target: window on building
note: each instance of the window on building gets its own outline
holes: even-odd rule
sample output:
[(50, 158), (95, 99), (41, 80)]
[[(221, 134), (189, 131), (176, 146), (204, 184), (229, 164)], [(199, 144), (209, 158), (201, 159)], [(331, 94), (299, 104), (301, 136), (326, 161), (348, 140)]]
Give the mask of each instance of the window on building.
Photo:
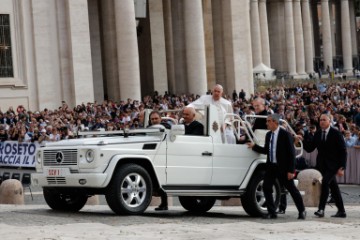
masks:
[(0, 78), (13, 77), (13, 65), (12, 61), (11, 44), (10, 23), (10, 18), (9, 14), (0, 14)]

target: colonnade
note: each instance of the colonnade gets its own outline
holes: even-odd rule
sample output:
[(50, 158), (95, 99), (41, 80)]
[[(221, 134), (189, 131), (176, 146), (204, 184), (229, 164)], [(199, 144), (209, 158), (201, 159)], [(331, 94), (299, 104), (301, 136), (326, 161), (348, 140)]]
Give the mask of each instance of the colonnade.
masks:
[[(167, 91), (174, 93), (187, 93), (204, 94), (216, 83), (222, 84), (227, 92), (231, 92), (235, 89), (244, 89), (249, 92), (253, 91), (251, 46), (249, 5), (237, 0), (183, 0), (179, 1), (167, 0), (148, 0), (147, 19), (139, 19), (137, 35), (134, 12), (130, 9), (134, 0), (115, 1), (111, 0), (98, 1), (102, 31), (102, 46), (103, 78), (106, 95), (109, 99), (124, 99), (129, 98), (140, 99), (141, 95), (148, 94), (156, 90), (160, 93)], [(267, 25), (266, 19), (261, 21), (261, 25)], [(269, 49), (268, 41), (262, 48)], [(264, 55), (270, 63), (270, 54)], [(91, 0), (94, 5), (96, 0)], [(260, 10), (266, 13), (265, 9)]]
[[(102, 74), (94, 72), (94, 76), (103, 76), (104, 91), (109, 99), (140, 99), (142, 95), (155, 91), (162, 92), (204, 94), (215, 83), (223, 84), (225, 92), (243, 89), (248, 92), (253, 92), (253, 68), (262, 63), (276, 70), (287, 72), (294, 78), (306, 78), (309, 74), (319, 70), (314, 64), (314, 59), (323, 59), (323, 69), (333, 70), (334, 59), (342, 55), (344, 73), (350, 73), (353, 69), (352, 56), (357, 54), (357, 50), (354, 32), (355, 24), (354, 6), (353, 0), (251, 0), (244, 1), (232, 0), (148, 0), (147, 19), (140, 19), (137, 33), (133, 0), (105, 0), (101, 1), (89, 0), (93, 11), (96, 5), (99, 10), (101, 39), (102, 43), (101, 50)], [(93, 55), (93, 62), (97, 57)]]
[[(345, 73), (350, 73), (353, 69), (352, 56), (357, 54), (356, 49), (355, 35), (353, 34), (355, 22), (354, 14), (349, 10), (354, 8), (354, 4), (352, 0), (341, 0), (337, 1), (327, 0), (312, 1), (308, 0), (250, 0), (251, 12), (251, 27), (253, 66), (254, 67), (261, 63), (281, 71), (287, 71), (292, 77), (302, 78), (318, 69), (314, 69), (314, 60), (315, 56), (323, 59), (324, 70), (328, 67), (333, 71), (333, 58), (339, 51), (343, 58), (343, 69)], [(336, 31), (337, 36), (341, 46), (337, 46), (335, 42), (335, 35), (334, 31)], [(341, 19), (334, 19), (333, 12), (337, 16), (341, 16)], [(322, 40), (322, 49), (320, 45), (320, 36)], [(336, 23), (336, 30), (333, 29)], [(314, 32), (318, 35), (314, 37)], [(268, 46), (273, 46), (270, 50)], [(338, 48), (335, 53), (336, 46)], [(320, 16), (317, 15), (321, 12)]]
[[(353, 68), (354, 43), (352, 33), (354, 25), (354, 17), (349, 10), (354, 8), (352, 0), (248, 0), (247, 4), (239, 4), (234, 0), (225, 1), (215, 0), (185, 0), (181, 1), (163, 0), (149, 0), (148, 20), (140, 22), (140, 27), (149, 29), (145, 34), (145, 39), (140, 40), (135, 31), (135, 19), (131, 0), (118, 1), (106, 0), (101, 2), (103, 30), (105, 70), (104, 74), (108, 97), (114, 99), (131, 97), (136, 99), (143, 92), (152, 89), (161, 92), (168, 91), (177, 93), (188, 92), (203, 94), (216, 82), (224, 85), (226, 92), (241, 88), (251, 92), (253, 84), (252, 68), (262, 63), (279, 71), (285, 71), (295, 78), (305, 78), (318, 69), (314, 69), (314, 61), (315, 57), (323, 59), (323, 70), (328, 67), (333, 70), (333, 57), (342, 54), (344, 71), (349, 74)], [(150, 50), (140, 46), (138, 51), (137, 44), (144, 45), (146, 41), (151, 41)], [(341, 31), (341, 38), (335, 42), (335, 30), (337, 37)], [(148, 58), (142, 51), (154, 56)], [(336, 29), (334, 25), (337, 16), (341, 16), (336, 22)], [(336, 48), (340, 42), (341, 48)], [(149, 64), (153, 67), (150, 71)], [(244, 14), (240, 15), (241, 10)]]
[[(25, 20), (33, 25), (18, 31), (34, 31), (23, 35), (24, 41), (15, 40), (19, 43), (24, 42), (25, 54), (29, 68), (33, 65), (36, 72), (28, 72), (18, 63), (13, 64), (29, 81), (29, 90), (23, 90), (22, 101), (27, 102), (29, 92), (39, 97), (29, 104), (34, 108), (52, 100), (55, 107), (61, 99), (76, 104), (94, 99), (100, 101), (105, 98), (117, 100), (130, 98), (137, 99), (157, 91), (162, 94), (166, 91), (178, 94), (187, 93), (204, 94), (216, 83), (223, 84), (226, 94), (243, 89), (248, 93), (254, 92), (253, 68), (262, 63), (276, 70), (287, 72), (294, 78), (304, 78), (320, 68), (314, 64), (314, 59), (321, 59), (324, 70), (329, 66), (330, 70), (339, 67), (333, 65), (335, 59), (342, 57), (343, 69), (345, 73), (351, 73), (353, 69), (353, 57), (357, 55), (356, 29), (354, 7), (354, 0), (147, 0), (146, 18), (136, 19), (134, 0), (82, 0), (75, 4), (69, 0), (55, 1), (37, 0), (29, 4), (25, 1), (16, 1), (17, 5), (13, 5), (8, 1), (8, 8), (20, 6), (18, 16), (23, 16), (24, 23), (19, 27), (26, 26)], [(56, 94), (50, 94), (52, 90), (49, 86), (55, 86)], [(20, 54), (22, 45), (18, 45), (16, 49)], [(32, 56), (37, 61), (31, 61)], [(19, 62), (16, 57), (13, 62)], [(40, 86), (46, 89), (40, 91)], [(51, 16), (44, 13), (51, 12)]]

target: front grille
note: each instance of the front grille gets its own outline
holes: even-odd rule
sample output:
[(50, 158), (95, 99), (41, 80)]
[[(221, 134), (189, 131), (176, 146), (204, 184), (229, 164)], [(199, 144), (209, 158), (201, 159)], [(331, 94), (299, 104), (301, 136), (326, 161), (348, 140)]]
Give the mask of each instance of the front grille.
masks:
[(65, 177), (47, 177), (47, 181), (49, 185), (64, 184), (66, 184), (66, 180)]
[(44, 150), (44, 166), (62, 166), (67, 165), (76, 166), (77, 164), (77, 149), (65, 149), (61, 150)]

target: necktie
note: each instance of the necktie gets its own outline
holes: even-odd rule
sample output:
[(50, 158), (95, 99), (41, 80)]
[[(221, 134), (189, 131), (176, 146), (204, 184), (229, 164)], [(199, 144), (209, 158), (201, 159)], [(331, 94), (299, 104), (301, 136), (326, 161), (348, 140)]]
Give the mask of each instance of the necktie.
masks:
[(273, 131), (271, 135), (270, 150), (270, 162), (274, 162), (273, 159), (273, 150), (274, 138), (274, 134)]
[(326, 131), (322, 131), (322, 141), (325, 142), (326, 138)]

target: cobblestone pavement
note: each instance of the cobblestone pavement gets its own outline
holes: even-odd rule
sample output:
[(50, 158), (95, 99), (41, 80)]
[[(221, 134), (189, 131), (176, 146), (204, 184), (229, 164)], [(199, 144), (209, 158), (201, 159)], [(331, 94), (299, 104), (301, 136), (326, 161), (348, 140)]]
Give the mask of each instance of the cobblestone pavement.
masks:
[(288, 240), (297, 239), (357, 239), (360, 234), (360, 206), (347, 206), (348, 217), (344, 219), (331, 218), (330, 215), (335, 213), (335, 209), (327, 209), (325, 217), (320, 219), (312, 215), (316, 208), (307, 208), (308, 216), (306, 220), (297, 220), (297, 212), (294, 206), (289, 206), (285, 215), (279, 215), (278, 219), (272, 220), (266, 220), (259, 218), (251, 218), (239, 207), (215, 207), (207, 213), (199, 216), (190, 214), (178, 206), (171, 207), (169, 211), (161, 212), (156, 212), (152, 209), (147, 210), (142, 216), (116, 216), (106, 205), (86, 206), (79, 213), (67, 213), (52, 211), (45, 205), (0, 205), (0, 240), (72, 240), (85, 239), (89, 240), (116, 239), (142, 240), (151, 239), (171, 239), (175, 240), (190, 239), (254, 239), (279, 240), (284, 239)]
[(313, 214), (316, 208), (307, 208), (308, 217), (305, 221), (297, 220), (297, 212), (295, 206), (290, 203), (285, 215), (279, 215), (277, 220), (264, 220), (260, 218), (253, 218), (248, 216), (240, 206), (227, 207), (216, 206), (204, 215), (194, 215), (187, 212), (175, 200), (169, 211), (159, 212), (154, 211), (154, 207), (150, 207), (142, 216), (117, 216), (111, 211), (102, 197), (100, 199), (100, 204), (95, 206), (87, 205), (79, 213), (71, 213), (57, 212), (50, 209), (45, 203), (40, 189), (33, 187), (33, 200), (31, 197), (29, 189), (25, 189), (26, 193), (26, 204), (21, 206), (11, 205), (0, 205), (0, 240), (38, 240), (69, 240), (88, 239), (92, 240), (107, 239), (171, 239), (177, 240), (184, 239), (256, 239), (277, 240), (284, 239), (288, 240), (297, 239), (358, 239), (360, 234), (360, 185), (340, 185), (348, 216), (345, 220), (329, 217), (336, 212), (336, 208), (327, 206), (325, 218), (318, 218)]

